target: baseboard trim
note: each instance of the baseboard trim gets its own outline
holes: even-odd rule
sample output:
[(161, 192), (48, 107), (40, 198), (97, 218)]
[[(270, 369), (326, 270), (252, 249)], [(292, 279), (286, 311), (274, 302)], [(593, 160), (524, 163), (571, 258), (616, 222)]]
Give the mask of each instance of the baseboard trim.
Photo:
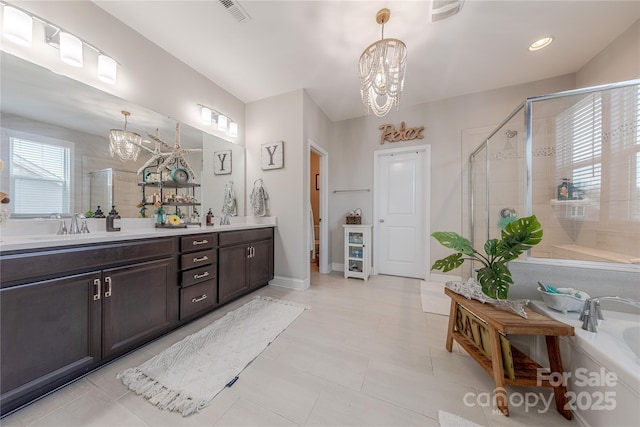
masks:
[(344, 272), (344, 264), (342, 263), (331, 263), (331, 270), (333, 271), (337, 271)]
[(276, 276), (268, 283), (271, 285), (290, 289), (303, 291), (309, 289), (310, 285), (310, 279), (308, 278), (303, 280), (290, 278), (280, 276)]

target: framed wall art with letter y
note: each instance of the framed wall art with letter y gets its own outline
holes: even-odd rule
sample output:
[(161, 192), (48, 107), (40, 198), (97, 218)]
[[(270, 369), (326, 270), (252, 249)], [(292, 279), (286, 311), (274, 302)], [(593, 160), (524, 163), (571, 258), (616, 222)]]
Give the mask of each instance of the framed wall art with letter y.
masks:
[(232, 174), (232, 150), (214, 151), (214, 174), (217, 175)]
[(277, 142), (268, 143), (261, 145), (261, 164), (262, 170), (277, 169), (284, 167), (284, 141), (275, 141)]

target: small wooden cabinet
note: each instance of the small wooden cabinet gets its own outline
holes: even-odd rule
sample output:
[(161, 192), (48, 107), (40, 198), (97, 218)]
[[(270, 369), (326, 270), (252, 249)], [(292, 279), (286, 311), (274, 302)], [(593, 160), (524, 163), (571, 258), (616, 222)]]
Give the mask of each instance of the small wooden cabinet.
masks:
[(268, 284), (269, 280), (273, 279), (273, 228), (265, 228), (261, 229), (221, 232), (219, 236), (219, 302), (224, 303), (261, 286)]
[(371, 261), (371, 225), (343, 225), (344, 229), (344, 278), (352, 277), (364, 279), (366, 281), (370, 275)]

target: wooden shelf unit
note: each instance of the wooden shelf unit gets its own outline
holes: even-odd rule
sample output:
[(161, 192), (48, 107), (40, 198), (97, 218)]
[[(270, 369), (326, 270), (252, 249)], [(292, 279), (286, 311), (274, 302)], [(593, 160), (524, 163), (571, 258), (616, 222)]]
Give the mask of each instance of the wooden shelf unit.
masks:
[[(563, 373), (558, 336), (574, 336), (574, 327), (535, 312), (525, 307), (528, 318), (523, 318), (518, 315), (475, 300), (470, 300), (446, 288), (444, 293), (451, 298), (451, 304), (446, 349), (451, 352), (454, 339), (493, 379), (497, 390), (504, 390), (504, 393), (496, 393), (497, 406), (503, 414), (508, 416), (508, 400), (504, 386), (530, 386), (553, 387), (557, 411), (567, 419), (572, 419), (572, 413), (567, 408), (566, 385), (552, 385), (548, 380), (538, 377), (538, 371), (545, 368), (510, 344), (511, 357), (514, 371), (514, 378), (505, 375), (503, 355), (501, 344), (500, 335), (516, 334), (525, 335), (545, 335), (551, 373)], [(461, 307), (481, 320), (489, 332), (490, 352), (491, 358), (487, 357), (470, 339), (456, 328), (457, 307)]]

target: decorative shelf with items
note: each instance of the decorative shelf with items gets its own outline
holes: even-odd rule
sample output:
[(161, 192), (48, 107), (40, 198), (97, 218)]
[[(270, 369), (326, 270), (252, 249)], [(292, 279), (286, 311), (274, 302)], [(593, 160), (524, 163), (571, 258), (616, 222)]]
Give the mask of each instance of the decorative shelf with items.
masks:
[[(188, 226), (201, 226), (201, 218), (197, 208), (201, 205), (195, 196), (195, 189), (200, 187), (199, 183), (189, 182), (188, 173), (176, 180), (175, 168), (170, 177), (164, 176), (160, 177), (159, 174), (145, 171), (142, 182), (138, 184), (142, 189), (142, 200), (140, 205), (142, 217), (156, 216), (156, 228), (184, 228)], [(152, 187), (155, 191), (150, 195), (147, 187)], [(181, 195), (178, 189), (187, 189)], [(152, 209), (152, 213), (146, 213), (147, 209)]]
[(366, 281), (370, 275), (371, 257), (371, 225), (366, 225), (349, 224), (343, 225), (344, 229), (345, 254), (344, 255), (345, 262), (344, 273), (344, 278), (352, 277), (364, 279)]

